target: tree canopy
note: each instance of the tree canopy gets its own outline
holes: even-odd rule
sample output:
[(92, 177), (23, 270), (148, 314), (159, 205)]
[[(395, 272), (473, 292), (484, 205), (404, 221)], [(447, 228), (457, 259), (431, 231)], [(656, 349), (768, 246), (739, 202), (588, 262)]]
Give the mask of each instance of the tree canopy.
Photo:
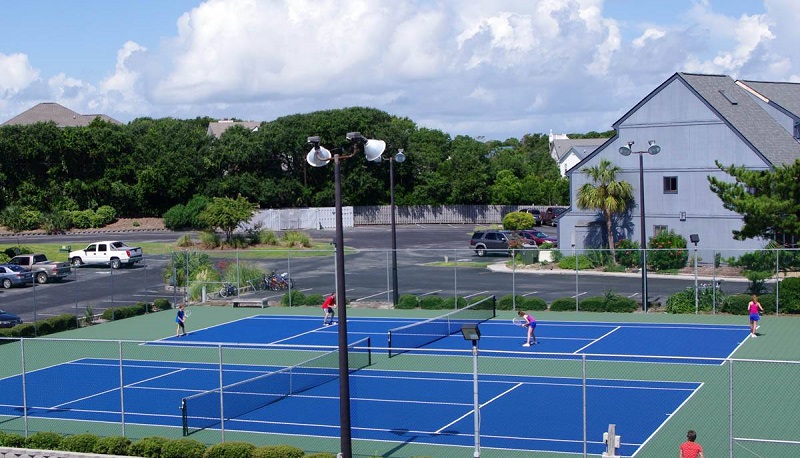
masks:
[(796, 160), (794, 163), (777, 167), (772, 170), (750, 170), (742, 166), (725, 166), (716, 161), (717, 167), (732, 177), (734, 181), (723, 180), (712, 176), (708, 177), (711, 190), (720, 198), (725, 208), (743, 215), (744, 222), (742, 228), (733, 232), (734, 238), (743, 239), (761, 237), (783, 243), (785, 239), (792, 244), (800, 235), (800, 160)]

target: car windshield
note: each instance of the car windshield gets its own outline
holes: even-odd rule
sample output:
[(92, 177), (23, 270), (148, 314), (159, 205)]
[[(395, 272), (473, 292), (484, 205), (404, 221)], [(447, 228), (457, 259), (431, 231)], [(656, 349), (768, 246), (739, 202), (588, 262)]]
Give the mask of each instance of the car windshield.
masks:
[(14, 264), (9, 264), (4, 266), (10, 270), (17, 272), (21, 272), (25, 271), (25, 269), (18, 265)]

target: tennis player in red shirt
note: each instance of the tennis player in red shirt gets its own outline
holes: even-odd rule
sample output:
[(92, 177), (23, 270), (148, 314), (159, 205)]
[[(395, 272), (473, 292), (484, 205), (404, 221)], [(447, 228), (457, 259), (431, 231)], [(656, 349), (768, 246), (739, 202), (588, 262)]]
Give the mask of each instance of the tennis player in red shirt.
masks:
[(679, 458), (704, 458), (702, 446), (695, 442), (697, 434), (694, 430), (689, 430), (687, 434), (687, 441), (681, 444), (679, 448)]
[(327, 296), (322, 305), (322, 308), (324, 312), (323, 325), (328, 326), (333, 324), (334, 312), (333, 308), (336, 307), (335, 293), (332, 293), (328, 296)]

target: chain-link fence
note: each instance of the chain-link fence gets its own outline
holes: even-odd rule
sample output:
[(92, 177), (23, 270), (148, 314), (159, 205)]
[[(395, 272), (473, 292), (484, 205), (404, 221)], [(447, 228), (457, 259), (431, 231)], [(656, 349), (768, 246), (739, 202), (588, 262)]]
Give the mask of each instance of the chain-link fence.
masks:
[[(617, 456), (673, 456), (689, 429), (696, 430), (707, 455), (743, 458), (800, 456), (800, 394), (793, 384), (800, 376), (800, 361), (647, 357), (612, 355), (513, 352), (480, 350), (474, 355), (465, 341), (463, 350), (414, 350), (390, 359), (384, 349), (358, 342), (351, 347), (351, 407), (355, 456), (420, 456), (457, 457), (471, 452), (476, 434), (485, 456), (597, 456), (608, 449), (602, 437), (612, 423), (621, 439)], [(41, 430), (70, 434), (89, 432), (106, 436), (124, 435), (132, 439), (155, 435), (179, 439), (184, 434), (207, 443), (244, 439), (256, 443), (293, 443), (308, 451), (337, 451), (339, 427), (330, 414), (338, 411), (335, 349), (275, 347), (227, 344), (183, 344), (114, 340), (36, 339), (5, 339), (0, 347), (5, 363), (0, 369), (0, 423), (3, 431), (30, 435)], [(473, 429), (473, 395), (479, 396), (478, 430)], [(478, 393), (473, 392), (473, 376), (478, 378)]]

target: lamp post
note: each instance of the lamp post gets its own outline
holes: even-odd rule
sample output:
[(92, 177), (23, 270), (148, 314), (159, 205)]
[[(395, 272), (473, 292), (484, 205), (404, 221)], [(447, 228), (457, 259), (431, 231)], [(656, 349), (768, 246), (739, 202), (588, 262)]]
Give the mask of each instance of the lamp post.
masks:
[(694, 280), (695, 298), (695, 302), (696, 314), (700, 313), (699, 312), (699, 307), (698, 284), (698, 269), (697, 250), (697, 246), (699, 242), (699, 234), (690, 234), (690, 240), (694, 245)]
[(343, 458), (352, 458), (350, 400), (348, 352), (347, 341), (347, 332), (343, 233), (340, 161), (355, 156), (360, 148), (366, 155), (368, 160), (373, 160), (381, 155), (385, 147), (385, 142), (378, 140), (368, 140), (357, 132), (351, 132), (346, 135), (347, 141), (353, 146), (352, 153), (341, 155), (342, 148), (334, 148), (335, 154), (320, 145), (320, 136), (308, 137), (307, 141), (312, 148), (305, 158), (311, 166), (318, 167), (326, 166), (328, 162), (333, 161), (334, 165), (335, 205), (335, 218), (336, 232), (335, 236), (336, 268), (336, 295), (339, 312), (338, 329), (338, 359), (340, 414), (340, 453)]
[(400, 163), (404, 162), (406, 158), (403, 149), (399, 149), (396, 154), (385, 157), (381, 155), (374, 161), (388, 161), (390, 169), (390, 207), (391, 215), (390, 219), (392, 250), (392, 301), (394, 306), (397, 306), (399, 298), (398, 286), (397, 263), (396, 221), (395, 217), (396, 211), (394, 195), (394, 178), (393, 165), (395, 162)]
[(473, 324), (463, 324), (461, 330), (464, 339), (472, 341), (473, 367), (473, 372), (474, 428), (474, 439), (475, 443), (474, 454), (474, 458), (480, 458), (480, 415), (479, 408), (480, 408), (478, 392), (478, 354), (477, 343), (481, 335), (477, 323)]
[(641, 259), (642, 285), (642, 300), (643, 312), (647, 312), (648, 289), (647, 288), (647, 270), (646, 251), (647, 245), (645, 215), (645, 201), (643, 169), (643, 154), (657, 155), (662, 149), (657, 145), (655, 139), (648, 142), (649, 148), (645, 151), (632, 151), (633, 141), (628, 142), (627, 145), (619, 148), (619, 153), (624, 156), (628, 156), (633, 153), (639, 155), (640, 206), (640, 217)]

